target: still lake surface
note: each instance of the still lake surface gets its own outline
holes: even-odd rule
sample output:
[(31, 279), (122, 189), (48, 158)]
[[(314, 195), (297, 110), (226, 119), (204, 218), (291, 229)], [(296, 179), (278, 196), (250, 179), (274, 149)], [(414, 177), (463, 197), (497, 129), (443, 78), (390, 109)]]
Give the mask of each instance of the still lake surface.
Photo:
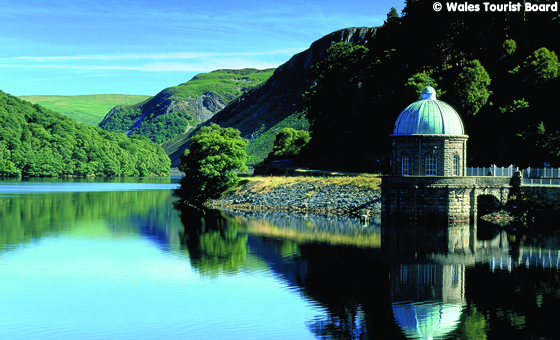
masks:
[(359, 220), (349, 218), (263, 213), (210, 212), (205, 215), (174, 209), (171, 190), (177, 186), (176, 180), (167, 178), (142, 178), (138, 179), (54, 179), (0, 182), (0, 339), (431, 339), (504, 339), (559, 338), (558, 322), (560, 303), (560, 243), (558, 234), (522, 236), (488, 225), (459, 225), (442, 228), (381, 226), (376, 219), (364, 226)]

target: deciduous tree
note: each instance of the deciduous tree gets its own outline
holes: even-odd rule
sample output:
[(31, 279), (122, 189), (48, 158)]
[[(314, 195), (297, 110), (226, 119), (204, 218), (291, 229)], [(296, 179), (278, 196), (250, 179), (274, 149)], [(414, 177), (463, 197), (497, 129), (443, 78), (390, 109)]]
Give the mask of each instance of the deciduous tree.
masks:
[(298, 155), (300, 151), (311, 139), (309, 132), (304, 130), (296, 130), (292, 128), (288, 128), (286, 127), (276, 134), (276, 139), (274, 143), (272, 155), (275, 157), (286, 157)]
[(248, 158), (246, 151), (247, 141), (240, 137), (240, 131), (233, 128), (222, 128), (216, 124), (203, 127), (196, 135), (192, 137), (190, 149), (181, 154), (179, 169), (186, 174), (181, 180), (179, 189), (175, 190), (175, 195), (181, 197), (190, 205), (199, 206), (207, 200), (212, 198), (216, 198), (227, 189), (237, 184), (239, 180), (236, 170), (241, 171), (247, 171), (245, 163)]
[(523, 64), (522, 71), (524, 77), (524, 81), (533, 86), (540, 86), (550, 80), (558, 76), (559, 72), (559, 64), (557, 55), (543, 46), (528, 56)]

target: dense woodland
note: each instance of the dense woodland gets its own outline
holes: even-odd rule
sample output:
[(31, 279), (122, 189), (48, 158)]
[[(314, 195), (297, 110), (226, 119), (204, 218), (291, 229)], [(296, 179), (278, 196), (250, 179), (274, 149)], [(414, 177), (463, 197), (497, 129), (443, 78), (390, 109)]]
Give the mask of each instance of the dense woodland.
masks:
[(161, 147), (141, 136), (128, 137), (123, 134), (105, 131), (97, 127), (81, 124), (72, 119), (38, 105), (27, 102), (0, 91), (0, 177), (35, 176), (47, 177), (64, 176), (133, 176), (168, 175), (170, 171), (170, 160)]
[[(470, 138), (468, 144), (469, 166), (509, 165), (526, 166), (543, 166), (543, 162), (550, 162), (552, 166), (560, 166), (560, 123), (556, 101), (560, 90), (559, 65), (556, 53), (560, 51), (560, 17), (557, 12), (476, 12), (466, 13), (434, 12), (432, 0), (408, 0), (401, 16), (394, 8), (389, 11), (384, 25), (377, 30), (375, 40), (366, 47), (341, 43), (331, 46), (327, 58), (313, 66), (310, 78), (315, 83), (304, 96), (306, 114), (311, 123), (312, 139), (301, 154), (300, 163), (316, 167), (374, 171), (387, 164), (390, 149), (389, 138), (396, 118), (409, 104), (418, 99), (419, 91), (429, 83), (438, 90), (438, 98), (454, 106), (462, 116)], [(550, 3), (544, 0), (533, 3)]]

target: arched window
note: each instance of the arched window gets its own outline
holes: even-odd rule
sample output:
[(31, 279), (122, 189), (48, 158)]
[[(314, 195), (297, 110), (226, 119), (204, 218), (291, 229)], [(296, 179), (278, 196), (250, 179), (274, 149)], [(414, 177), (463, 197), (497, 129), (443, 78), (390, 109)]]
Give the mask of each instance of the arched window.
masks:
[(428, 176), (436, 176), (437, 172), (437, 160), (435, 155), (426, 155), (425, 164), (425, 175)]
[(452, 162), (452, 176), (458, 176), (459, 174), (459, 158), (456, 154), (453, 158)]
[(409, 168), (410, 170), (409, 161), (409, 156), (405, 154), (405, 155), (402, 156), (402, 174), (403, 176), (407, 176), (411, 174), (410, 173)]

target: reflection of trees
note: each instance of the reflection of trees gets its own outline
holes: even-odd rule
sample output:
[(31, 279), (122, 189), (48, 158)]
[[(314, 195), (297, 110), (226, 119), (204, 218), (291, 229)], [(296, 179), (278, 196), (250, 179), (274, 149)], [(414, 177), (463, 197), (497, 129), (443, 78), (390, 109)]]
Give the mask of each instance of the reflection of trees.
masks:
[(398, 330), (392, 319), (391, 315), (386, 312), (390, 310), (390, 301), (388, 273), (388, 268), (373, 258), (375, 250), (347, 247), (332, 246), (319, 244), (306, 244), (301, 247), (301, 257), (306, 261), (307, 272), (301, 285), (306, 294), (326, 307), (329, 312), (329, 317), (325, 319), (318, 319), (309, 324), (309, 328), (318, 336), (329, 339), (356, 339), (369, 338), (376, 334), (392, 334), (398, 336)]
[(488, 338), (486, 333), (488, 327), (485, 315), (478, 311), (476, 305), (470, 305), (463, 313), (462, 317), (462, 321), (458, 327), (458, 333), (460, 336), (455, 337), (458, 338), (463, 339), (484, 340)]
[(529, 268), (519, 267), (512, 271), (501, 270), (493, 271), (489, 270), (488, 265), (479, 265), (474, 268), (467, 270), (467, 294), (477, 309), (484, 317), (488, 326), (487, 333), (489, 338), (557, 338), (557, 332), (558, 305), (560, 305), (560, 273), (555, 270), (545, 270), (533, 267)]
[(181, 219), (185, 228), (184, 232), (181, 236), (181, 244), (186, 247), (193, 266), (203, 275), (216, 276), (220, 273), (236, 273), (246, 262), (248, 235), (238, 233), (237, 225), (230, 223), (216, 211), (203, 211), (180, 206)]
[(90, 192), (67, 192), (32, 194), (24, 194), (13, 196), (0, 197), (0, 246), (5, 245), (23, 243), (39, 238), (48, 233), (56, 233), (81, 221), (104, 220), (115, 222), (133, 216), (144, 217), (157, 207), (163, 204), (169, 204), (170, 195), (169, 190), (148, 190), (146, 191)]

